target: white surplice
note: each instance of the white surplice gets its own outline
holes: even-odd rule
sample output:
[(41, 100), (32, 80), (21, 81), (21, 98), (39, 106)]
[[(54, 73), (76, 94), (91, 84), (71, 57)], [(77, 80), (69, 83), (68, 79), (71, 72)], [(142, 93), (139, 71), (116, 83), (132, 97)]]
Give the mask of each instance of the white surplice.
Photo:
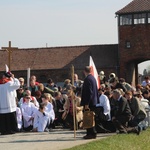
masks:
[(31, 125), (33, 125), (33, 121), (31, 119), (29, 122), (29, 120), (32, 116), (33, 118), (38, 108), (36, 107), (35, 106), (32, 102), (26, 103), (25, 101), (21, 106), (22, 116), (23, 114), (23, 119), (24, 127), (26, 128), (30, 126)]
[(22, 127), (22, 116), (21, 109), (18, 107), (16, 107), (16, 113), (17, 119), (18, 129), (21, 129)]
[(13, 79), (13, 78), (10, 79), (12, 80), (4, 84), (0, 84), (0, 114), (15, 112), (16, 110), (16, 90), (20, 87), (20, 83), (18, 79), (16, 78)]
[(46, 127), (50, 122), (50, 121), (49, 117), (47, 113), (43, 113), (38, 110), (35, 114), (34, 119), (33, 128), (37, 128), (37, 131), (40, 132), (44, 132), (44, 131)]
[(49, 116), (51, 121), (53, 122), (55, 118), (55, 114), (54, 111), (53, 106), (49, 101), (48, 103), (45, 107), (45, 111)]

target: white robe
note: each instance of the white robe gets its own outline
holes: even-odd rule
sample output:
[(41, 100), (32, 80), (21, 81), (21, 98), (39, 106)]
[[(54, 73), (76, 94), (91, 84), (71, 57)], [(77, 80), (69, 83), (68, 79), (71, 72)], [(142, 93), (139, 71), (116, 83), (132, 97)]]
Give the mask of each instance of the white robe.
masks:
[(38, 110), (35, 114), (34, 119), (33, 128), (37, 128), (37, 131), (40, 132), (44, 132), (45, 129), (48, 124), (50, 123), (48, 114), (46, 113), (44, 114), (42, 113)]
[(51, 121), (52, 119), (52, 123), (53, 122), (55, 118), (55, 114), (53, 109), (53, 105), (49, 102), (48, 103), (45, 107), (45, 112), (49, 115), (50, 119)]
[(16, 107), (16, 113), (17, 119), (18, 129), (21, 129), (22, 127), (22, 116), (21, 109), (18, 107)]
[(11, 77), (11, 81), (8, 82), (4, 84), (0, 84), (0, 114), (15, 112), (16, 110), (16, 90), (20, 87), (20, 83), (18, 79), (16, 78), (12, 79)]
[(30, 126), (31, 125), (33, 125), (33, 121), (31, 119), (29, 122), (29, 120), (32, 116), (33, 118), (38, 108), (37, 107), (36, 108), (34, 104), (30, 102), (28, 103), (24, 102), (21, 106), (21, 108), (23, 119), (24, 127), (26, 128)]
[[(35, 96), (34, 98), (32, 95), (32, 97), (35, 103), (33, 104), (38, 108), (39, 108), (39, 104)], [(23, 103), (23, 99), (25, 98), (21, 97), (23, 98), (20, 98), (19, 103), (18, 101), (20, 108)]]

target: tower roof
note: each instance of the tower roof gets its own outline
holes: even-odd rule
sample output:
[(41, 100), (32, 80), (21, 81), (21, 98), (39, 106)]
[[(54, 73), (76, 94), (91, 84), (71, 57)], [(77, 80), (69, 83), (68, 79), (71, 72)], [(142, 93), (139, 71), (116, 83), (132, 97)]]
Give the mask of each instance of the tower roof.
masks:
[(117, 14), (117, 15), (130, 13), (145, 12), (150, 12), (150, 0), (134, 0), (127, 5), (115, 13)]

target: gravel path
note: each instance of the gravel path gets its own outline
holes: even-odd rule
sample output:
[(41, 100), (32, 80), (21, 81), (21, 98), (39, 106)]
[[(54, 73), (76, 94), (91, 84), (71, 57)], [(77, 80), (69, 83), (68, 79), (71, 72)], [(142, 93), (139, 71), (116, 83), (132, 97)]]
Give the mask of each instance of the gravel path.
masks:
[[(96, 139), (89, 140), (85, 140), (81, 138), (85, 135), (85, 130), (78, 130), (76, 133), (76, 138), (74, 138), (74, 131), (58, 129), (55, 129), (50, 132), (34, 133), (36, 132), (24, 133), (19, 133), (11, 135), (0, 135), (0, 149), (3, 150), (60, 150), (72, 147), (78, 145), (87, 143), (87, 142), (95, 140)], [(98, 134), (97, 140), (98, 139), (105, 138), (105, 137), (113, 135), (114, 134)]]

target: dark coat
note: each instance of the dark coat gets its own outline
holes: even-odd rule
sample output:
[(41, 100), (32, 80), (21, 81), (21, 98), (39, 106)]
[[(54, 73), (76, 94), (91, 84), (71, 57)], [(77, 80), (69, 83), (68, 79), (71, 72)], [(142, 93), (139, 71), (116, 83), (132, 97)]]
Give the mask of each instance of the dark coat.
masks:
[(116, 109), (114, 115), (116, 118), (121, 116), (125, 116), (130, 117), (132, 115), (131, 110), (128, 103), (127, 99), (123, 97), (121, 97), (119, 101), (116, 102)]
[(84, 80), (83, 86), (82, 89), (81, 104), (82, 106), (89, 105), (89, 108), (91, 108), (95, 106), (96, 106), (96, 103), (97, 105), (99, 99), (98, 97), (98, 93), (97, 84), (95, 79), (94, 76), (93, 77), (90, 73)]
[(146, 113), (144, 108), (140, 102), (140, 100), (135, 97), (132, 97), (132, 99), (128, 101), (129, 103), (130, 108), (133, 116), (139, 119), (144, 118), (146, 117)]
[(64, 110), (64, 108), (65, 100), (64, 99), (62, 100), (55, 100), (56, 102), (57, 107), (57, 111), (59, 111), (59, 109)]

